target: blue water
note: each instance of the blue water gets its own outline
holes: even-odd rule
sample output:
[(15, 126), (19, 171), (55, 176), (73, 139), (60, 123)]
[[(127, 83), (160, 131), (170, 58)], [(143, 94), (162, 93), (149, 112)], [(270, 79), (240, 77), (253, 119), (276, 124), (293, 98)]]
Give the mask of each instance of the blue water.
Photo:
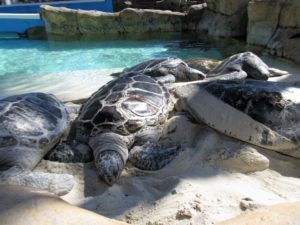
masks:
[(156, 40), (148, 41), (113, 41), (91, 42), (55, 42), (39, 41), (17, 40), (0, 40), (0, 76), (21, 76), (39, 73), (49, 73), (76, 70), (101, 69), (106, 68), (127, 67), (132, 66), (142, 61), (158, 57), (176, 56), (184, 59), (196, 57), (203, 57), (222, 58), (222, 54), (216, 49), (199, 46), (196, 49), (188, 46), (181, 47), (179, 46), (189, 41), (184, 42), (180, 41), (160, 41)]
[(63, 100), (69, 100), (88, 96), (102, 85), (112, 78), (109, 74), (120, 68), (129, 67), (146, 60), (161, 57), (178, 57), (184, 59), (199, 57), (222, 59), (232, 54), (242, 50), (238, 44), (233, 44), (207, 41), (177, 40), (155, 40), (139, 41), (135, 40), (101, 41), (96, 42), (94, 41), (59, 42), (49, 41), (31, 41), (23, 39), (2, 39), (0, 42), (0, 98), (16, 94), (33, 91), (41, 91), (53, 93)]

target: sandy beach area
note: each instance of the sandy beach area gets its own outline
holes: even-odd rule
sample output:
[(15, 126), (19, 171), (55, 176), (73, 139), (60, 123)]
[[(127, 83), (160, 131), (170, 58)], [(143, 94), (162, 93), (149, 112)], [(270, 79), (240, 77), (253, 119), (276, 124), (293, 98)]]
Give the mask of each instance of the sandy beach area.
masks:
[[(72, 174), (75, 178), (75, 185), (70, 193), (61, 198), (73, 205), (90, 210), (99, 214), (133, 224), (138, 225), (146, 224), (151, 225), (183, 225), (187, 224), (198, 225), (211, 225), (255, 209), (279, 203), (287, 203), (300, 201), (300, 160), (292, 157), (286, 156), (270, 150), (264, 150), (236, 140), (217, 132), (203, 124), (196, 123), (184, 114), (180, 113), (170, 118), (160, 141), (164, 144), (181, 146), (183, 150), (170, 164), (158, 171), (153, 172), (141, 171), (128, 163), (118, 182), (112, 186), (107, 185), (97, 177), (96, 170), (93, 163), (60, 163), (43, 160), (35, 170), (56, 173), (65, 173)], [(288, 76), (273, 78), (269, 80), (283, 82), (300, 80), (298, 76), (293, 73)]]
[(279, 203), (300, 201), (300, 160), (267, 150), (257, 150), (248, 145), (218, 133), (204, 125), (192, 123), (185, 115), (179, 115), (172, 118), (165, 129), (163, 141), (183, 146), (184, 150), (171, 163), (161, 170), (153, 172), (141, 171), (128, 164), (119, 181), (112, 186), (108, 186), (97, 177), (96, 171), (93, 163), (81, 164), (83, 163), (70, 164), (42, 161), (34, 171), (44, 171), (56, 173), (68, 173), (74, 175), (76, 183), (73, 190), (62, 198), (73, 205), (90, 210), (99, 214), (133, 224), (181, 224), (213, 224), (236, 216), (244, 212), (258, 208)]

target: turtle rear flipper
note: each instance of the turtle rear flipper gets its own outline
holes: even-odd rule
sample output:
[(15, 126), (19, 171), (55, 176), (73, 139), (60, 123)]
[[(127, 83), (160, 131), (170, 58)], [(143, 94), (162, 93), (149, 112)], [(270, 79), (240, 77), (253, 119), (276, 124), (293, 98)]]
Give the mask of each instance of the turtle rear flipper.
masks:
[(56, 174), (40, 172), (34, 172), (17, 167), (11, 167), (10, 169), (0, 172), (0, 183), (3, 184), (23, 186), (37, 188), (42, 190), (46, 190), (60, 196), (64, 195), (71, 191), (74, 185), (74, 179), (72, 175), (66, 174)]
[(177, 146), (173, 147), (168, 147), (168, 148), (156, 146), (136, 146), (130, 151), (129, 160), (135, 167), (136, 167), (143, 170), (158, 170), (162, 168), (168, 164), (178, 155), (181, 150), (181, 148)]

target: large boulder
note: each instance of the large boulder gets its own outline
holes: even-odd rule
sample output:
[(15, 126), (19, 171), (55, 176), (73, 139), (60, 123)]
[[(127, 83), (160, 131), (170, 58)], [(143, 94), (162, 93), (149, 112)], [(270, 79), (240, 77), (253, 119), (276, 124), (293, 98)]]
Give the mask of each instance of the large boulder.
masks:
[(241, 10), (245, 10), (248, 4), (249, 0), (206, 0), (208, 7), (211, 10), (219, 13), (224, 15), (231, 16), (240, 12)]
[(273, 1), (250, 1), (248, 7), (248, 16), (249, 20), (248, 23), (247, 42), (253, 44), (263, 45), (267, 45), (272, 36), (277, 28), (279, 15), (281, 8), (279, 2)]
[(185, 30), (192, 31), (196, 31), (197, 29), (198, 22), (200, 21), (203, 14), (204, 10), (207, 6), (207, 4), (205, 3), (201, 4), (198, 4), (190, 6), (185, 17), (184, 28)]
[(237, 37), (246, 36), (247, 18), (247, 7), (249, 0), (207, 0), (207, 8), (198, 24), (197, 29), (199, 33), (204, 30), (208, 32), (209, 34), (218, 36), (229, 37)]
[(248, 19), (249, 17), (247, 40), (248, 43), (267, 47), (272, 54), (294, 60), (300, 63), (300, 34), (300, 6), (298, 0), (283, 1), (281, 0), (253, 0), (249, 2), (248, 9)]

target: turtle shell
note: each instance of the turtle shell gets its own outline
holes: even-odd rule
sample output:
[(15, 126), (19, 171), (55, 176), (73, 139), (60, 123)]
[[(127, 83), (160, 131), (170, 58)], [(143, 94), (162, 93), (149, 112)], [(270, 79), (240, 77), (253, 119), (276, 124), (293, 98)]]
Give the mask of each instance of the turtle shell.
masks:
[(79, 128), (88, 135), (95, 135), (101, 132), (110, 131), (116, 132), (122, 135), (127, 135), (135, 132), (146, 126), (156, 126), (163, 123), (167, 119), (169, 108), (169, 92), (165, 86), (154, 78), (140, 73), (131, 73), (112, 81), (95, 92), (82, 108), (79, 116), (76, 122)]
[(23, 168), (32, 169), (41, 159), (57, 142), (69, 125), (69, 116), (63, 104), (54, 96), (42, 93), (31, 93), (27, 94), (13, 96), (0, 100), (0, 169), (7, 167), (18, 165), (22, 166)]

